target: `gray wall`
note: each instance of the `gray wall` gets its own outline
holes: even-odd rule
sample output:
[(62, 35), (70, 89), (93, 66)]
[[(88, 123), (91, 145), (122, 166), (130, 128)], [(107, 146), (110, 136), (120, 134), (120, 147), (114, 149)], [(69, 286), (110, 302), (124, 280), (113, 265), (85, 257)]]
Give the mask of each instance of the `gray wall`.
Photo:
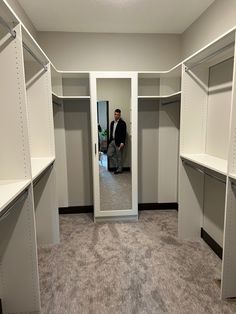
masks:
[(38, 42), (50, 59), (58, 69), (67, 70), (83, 70), (87, 71), (98, 70), (165, 70), (177, 64), (180, 60), (181, 51), (180, 42), (180, 35), (152, 34), (116, 34), (82, 33), (45, 32), (44, 32), (38, 32)]
[(236, 25), (236, 0), (215, 0), (211, 6), (182, 34), (182, 59), (184, 59), (210, 42), (216, 38)]
[(146, 100), (140, 99), (138, 105), (138, 203), (158, 203), (158, 158), (159, 136), (159, 101), (151, 99), (150, 100)]
[(64, 115), (65, 129), (66, 151), (67, 169), (68, 191), (68, 206), (81, 206), (93, 204), (93, 191), (92, 168), (91, 136), (90, 107), (89, 100), (66, 100), (64, 103)]

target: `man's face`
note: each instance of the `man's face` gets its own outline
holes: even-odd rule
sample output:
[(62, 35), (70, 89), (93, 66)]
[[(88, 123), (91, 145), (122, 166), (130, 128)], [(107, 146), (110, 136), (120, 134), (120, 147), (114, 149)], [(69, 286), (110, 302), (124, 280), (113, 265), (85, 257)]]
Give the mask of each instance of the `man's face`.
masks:
[(119, 112), (114, 112), (114, 115), (115, 121), (119, 120), (121, 115)]

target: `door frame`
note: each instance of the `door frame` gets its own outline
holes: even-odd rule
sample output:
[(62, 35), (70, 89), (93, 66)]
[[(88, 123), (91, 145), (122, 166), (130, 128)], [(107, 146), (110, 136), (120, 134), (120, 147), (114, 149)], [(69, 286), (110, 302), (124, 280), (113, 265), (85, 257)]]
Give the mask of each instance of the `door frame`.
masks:
[[(107, 144), (106, 151), (108, 150), (109, 134), (109, 101), (105, 100), (102, 101), (106, 103), (106, 119), (107, 135)], [(98, 103), (101, 101), (97, 101), (97, 119), (99, 122), (99, 116)], [(109, 161), (108, 163), (108, 171), (109, 169)]]
[[(115, 71), (97, 71), (95, 72), (90, 72), (90, 91), (91, 99), (90, 103), (91, 121), (92, 150), (93, 178), (93, 189), (94, 211), (94, 218), (105, 218), (120, 217), (124, 218), (133, 216), (136, 220), (138, 216), (138, 147), (137, 140), (138, 118), (138, 77), (137, 72)], [(99, 172), (98, 139), (97, 116), (97, 79), (101, 79), (106, 78), (117, 79), (115, 78), (131, 79), (131, 113), (130, 117), (131, 127), (131, 137), (132, 141), (131, 148), (131, 171), (132, 193), (132, 208), (125, 210), (106, 210), (102, 211), (100, 205), (100, 193)]]

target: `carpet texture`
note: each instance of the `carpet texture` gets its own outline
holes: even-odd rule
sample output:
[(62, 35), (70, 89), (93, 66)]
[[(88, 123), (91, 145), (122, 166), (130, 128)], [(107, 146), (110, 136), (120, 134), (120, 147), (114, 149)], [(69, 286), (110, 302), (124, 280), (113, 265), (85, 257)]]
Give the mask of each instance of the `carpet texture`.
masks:
[(131, 178), (131, 172), (124, 172), (120, 174), (116, 175), (112, 172), (109, 172), (106, 167), (100, 164), (99, 168), (100, 186), (100, 198), (101, 210), (117, 210), (132, 209), (132, 199)]
[(187, 314), (192, 313), (197, 314), (236, 313), (236, 302), (220, 301), (220, 289), (218, 281), (220, 277), (221, 260), (214, 254), (202, 240), (194, 242), (182, 242), (177, 239), (177, 213), (173, 211), (147, 211), (141, 212), (139, 222), (121, 223), (106, 223), (94, 224), (91, 217), (85, 214), (75, 215), (64, 215), (60, 217), (61, 245), (39, 249), (39, 265), (42, 307), (42, 313), (55, 314), (141, 314), (156, 313)]

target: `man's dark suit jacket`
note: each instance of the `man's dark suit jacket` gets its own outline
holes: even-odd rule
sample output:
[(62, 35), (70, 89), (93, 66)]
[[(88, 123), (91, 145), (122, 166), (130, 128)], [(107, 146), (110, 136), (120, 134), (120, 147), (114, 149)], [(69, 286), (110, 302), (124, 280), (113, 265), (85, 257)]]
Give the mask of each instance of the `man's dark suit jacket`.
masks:
[[(116, 127), (115, 134), (115, 145), (119, 147), (121, 143), (124, 143), (125, 145), (126, 133), (126, 125), (125, 121), (120, 118)], [(114, 121), (112, 121), (110, 127), (110, 143), (113, 139), (113, 133)]]

